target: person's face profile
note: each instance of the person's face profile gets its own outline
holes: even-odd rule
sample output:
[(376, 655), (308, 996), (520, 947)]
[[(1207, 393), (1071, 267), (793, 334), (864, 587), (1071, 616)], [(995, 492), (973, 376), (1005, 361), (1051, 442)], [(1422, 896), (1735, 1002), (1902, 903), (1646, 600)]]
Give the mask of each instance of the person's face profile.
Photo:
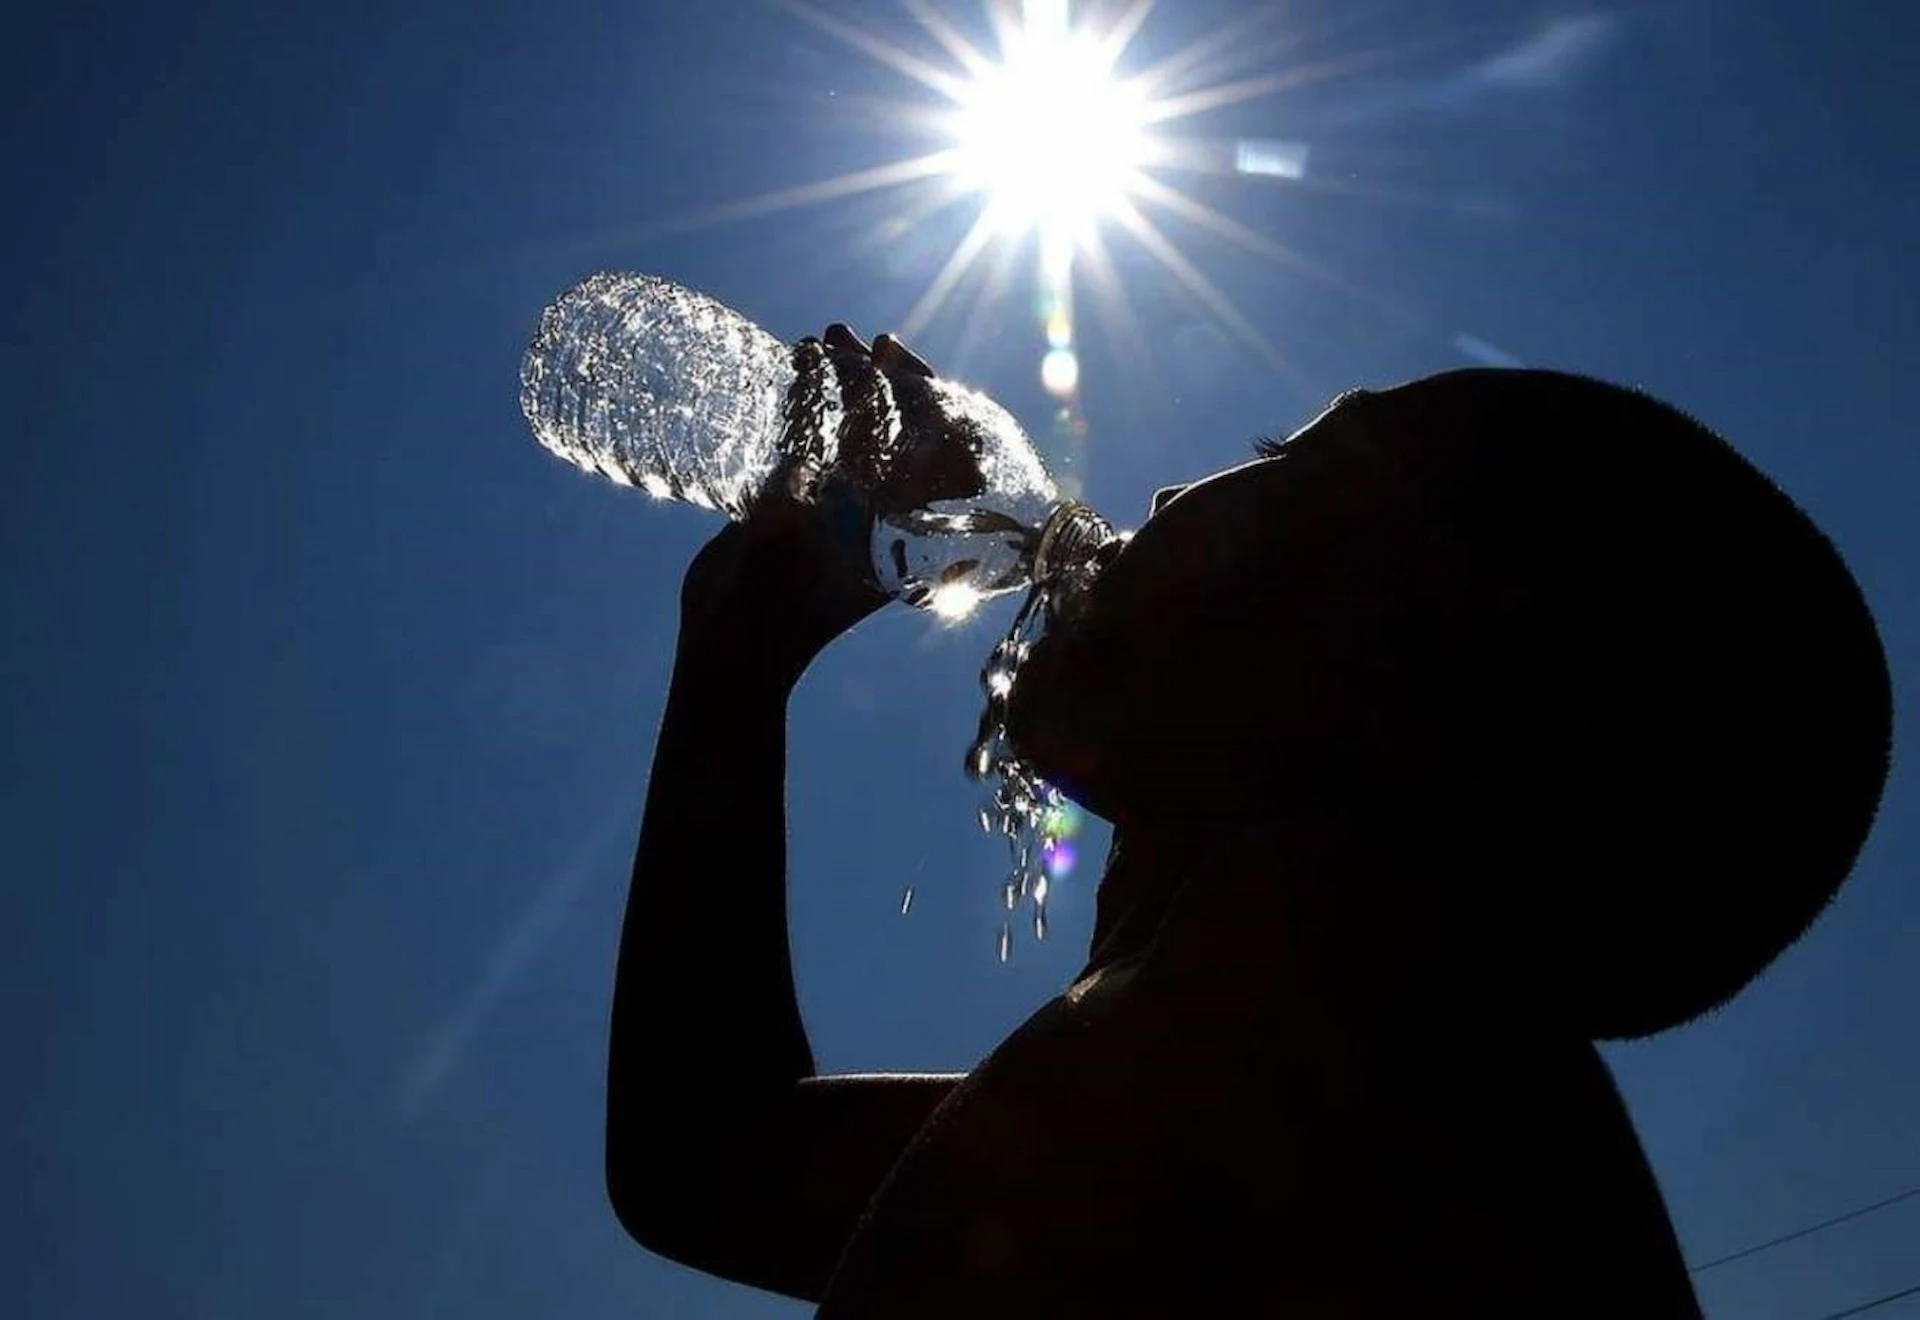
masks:
[(1330, 408), (1268, 456), (1154, 492), (1146, 519), (1071, 617), (1048, 631), (1026, 664), (1011, 696), (1010, 729), (1014, 743), (1049, 778), (1092, 809), (1108, 816), (1151, 798), (1162, 808), (1185, 786), (1221, 782), (1261, 753), (1254, 734), (1299, 722), (1300, 713), (1277, 708), (1316, 685), (1307, 637), (1323, 631), (1325, 586), (1338, 540), (1350, 534), (1352, 519), (1339, 516), (1344, 463)]

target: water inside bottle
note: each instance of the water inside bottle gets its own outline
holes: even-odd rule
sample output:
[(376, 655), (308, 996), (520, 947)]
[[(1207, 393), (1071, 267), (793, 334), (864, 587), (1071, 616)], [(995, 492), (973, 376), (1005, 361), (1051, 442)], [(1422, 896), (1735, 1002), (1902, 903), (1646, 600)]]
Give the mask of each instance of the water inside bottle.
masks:
[(944, 379), (918, 381), (879, 382), (887, 404), (905, 421), (904, 435), (869, 478), (876, 488), (869, 551), (878, 586), (889, 594), (948, 619), (964, 618), (983, 599), (1028, 585), (1029, 569), (1042, 527), (1060, 502), (1059, 491), (1028, 437), (1011, 415), (986, 395)]
[(742, 517), (782, 458), (779, 446), (788, 389), (796, 375), (790, 347), (716, 300), (653, 275), (602, 272), (571, 288), (545, 309), (521, 367), (521, 407), (537, 439), (547, 449), (585, 470), (653, 494)]

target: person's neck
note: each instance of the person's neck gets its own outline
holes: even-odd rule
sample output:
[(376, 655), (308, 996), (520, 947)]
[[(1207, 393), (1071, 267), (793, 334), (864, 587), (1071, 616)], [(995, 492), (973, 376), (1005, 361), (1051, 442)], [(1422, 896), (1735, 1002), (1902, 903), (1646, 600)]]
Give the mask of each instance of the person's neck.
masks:
[[(1448, 882), (1438, 858), (1423, 865), (1382, 845), (1390, 837), (1420, 837), (1335, 803), (1312, 801), (1206, 822), (1173, 819), (1117, 821), (1112, 851), (1096, 896), (1096, 917), (1085, 976), (1148, 951), (1173, 903), (1188, 883), (1227, 870), (1260, 872), (1251, 879), (1263, 886), (1257, 911), (1248, 911), (1247, 919), (1270, 924), (1275, 954), (1297, 962), (1303, 973), (1327, 951), (1321, 939), (1293, 948), (1301, 932), (1347, 930), (1336, 976), (1363, 972), (1353, 963), (1363, 957), (1411, 981), (1437, 970), (1450, 979), (1470, 971), (1475, 960), (1460, 955), (1456, 941), (1473, 937), (1474, 924), (1465, 909), (1473, 899)], [(1426, 968), (1434, 958), (1445, 959), (1447, 968)]]
[(1153, 936), (1173, 894), (1177, 892), (1201, 845), (1182, 837), (1178, 830), (1156, 829), (1151, 824), (1116, 824), (1106, 866), (1096, 891), (1095, 923), (1089, 946), (1088, 973), (1143, 951)]

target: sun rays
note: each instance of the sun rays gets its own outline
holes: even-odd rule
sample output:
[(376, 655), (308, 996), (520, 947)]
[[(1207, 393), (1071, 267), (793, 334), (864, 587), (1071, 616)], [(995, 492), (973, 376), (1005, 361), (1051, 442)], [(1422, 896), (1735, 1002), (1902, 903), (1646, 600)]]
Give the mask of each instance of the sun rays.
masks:
[(780, 0), (780, 7), (866, 60), (899, 74), (927, 92), (925, 102), (890, 105), (887, 114), (898, 128), (935, 149), (730, 204), (702, 217), (709, 222), (741, 219), (887, 189), (919, 189), (926, 195), (925, 215), (967, 198), (978, 208), (897, 327), (909, 338), (958, 310), (965, 344), (1014, 283), (1010, 266), (1020, 251), (1033, 256), (1032, 305), (1044, 337), (1038, 369), (1043, 388), (1060, 406), (1057, 428), (1084, 432), (1077, 407), (1080, 372), (1073, 292), (1078, 278), (1095, 294), (1116, 345), (1131, 359), (1145, 340), (1114, 269), (1107, 243), (1116, 237), (1148, 255), (1229, 333), (1269, 367), (1285, 370), (1280, 351), (1147, 213), (1161, 211), (1294, 271), (1318, 271), (1306, 258), (1198, 202), (1167, 178), (1182, 173), (1230, 173), (1296, 182), (1306, 174), (1306, 144), (1281, 139), (1211, 142), (1177, 137), (1178, 123), (1238, 102), (1274, 95), (1328, 74), (1323, 66), (1249, 72), (1249, 62), (1272, 57), (1288, 44), (1281, 39), (1250, 40), (1269, 16), (1235, 21), (1144, 67), (1134, 68), (1129, 56), (1153, 9), (1152, 0), (1134, 0), (1099, 20), (1078, 18), (1066, 0), (990, 4), (991, 48), (983, 48), (934, 0), (901, 0), (926, 40), (919, 51), (806, 0)]
[[(1353, 171), (1354, 128), (1408, 113), (1453, 115), (1493, 98), (1541, 97), (1569, 82), (1611, 43), (1619, 22), (1605, 14), (1549, 23), (1517, 39), (1497, 25), (1417, 24), (1384, 34), (1362, 6), (1303, 27), (1291, 7), (1256, 5), (1171, 47), (1154, 39), (1153, 0), (984, 0), (984, 25), (957, 0), (896, 0), (905, 21), (883, 23), (811, 0), (774, 0), (775, 5), (869, 66), (898, 76), (907, 94), (814, 83), (842, 111), (904, 144), (894, 157), (734, 201), (650, 229), (661, 235), (885, 195), (892, 210), (866, 234), (892, 279), (913, 278), (893, 330), (911, 339), (938, 328), (958, 369), (991, 331), (1031, 316), (1037, 381), (1056, 405), (1054, 437), (1070, 448), (1085, 436), (1077, 300), (1129, 378), (1151, 387), (1163, 357), (1129, 298), (1153, 296), (1141, 277), (1155, 267), (1210, 327), (1307, 398), (1315, 393), (1305, 371), (1239, 302), (1252, 294), (1244, 274), (1222, 270), (1222, 248), (1325, 290), (1391, 333), (1430, 337), (1437, 328), (1400, 298), (1348, 278), (1279, 239), (1273, 225), (1220, 210), (1218, 176), (1315, 199), (1465, 217), (1464, 195), (1430, 196)], [(1331, 137), (1313, 143), (1288, 122), (1285, 98), (1319, 84), (1313, 100), (1292, 103)], [(1475, 361), (1456, 335), (1435, 338)]]

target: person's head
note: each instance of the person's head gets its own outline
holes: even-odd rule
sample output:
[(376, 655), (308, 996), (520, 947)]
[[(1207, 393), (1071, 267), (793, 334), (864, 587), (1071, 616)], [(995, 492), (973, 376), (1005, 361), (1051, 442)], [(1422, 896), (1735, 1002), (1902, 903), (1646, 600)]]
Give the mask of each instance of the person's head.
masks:
[(1044, 774), (1121, 828), (1206, 832), (1317, 798), (1362, 814), (1431, 876), (1443, 877), (1487, 942), (1470, 956), (1505, 958), (1595, 1037), (1638, 1035), (1685, 1020), (1726, 1000), (1801, 933), (1842, 882), (1871, 822), (1885, 773), (1891, 715), (1885, 659), (1859, 591), (1828, 541), (1778, 489), (1704, 426), (1646, 396), (1578, 377), (1538, 371), (1460, 371), (1343, 399), (1266, 456), (1156, 499), (1156, 510), (1088, 595), (1084, 612), (1041, 642), (1012, 693), (1011, 737)]

